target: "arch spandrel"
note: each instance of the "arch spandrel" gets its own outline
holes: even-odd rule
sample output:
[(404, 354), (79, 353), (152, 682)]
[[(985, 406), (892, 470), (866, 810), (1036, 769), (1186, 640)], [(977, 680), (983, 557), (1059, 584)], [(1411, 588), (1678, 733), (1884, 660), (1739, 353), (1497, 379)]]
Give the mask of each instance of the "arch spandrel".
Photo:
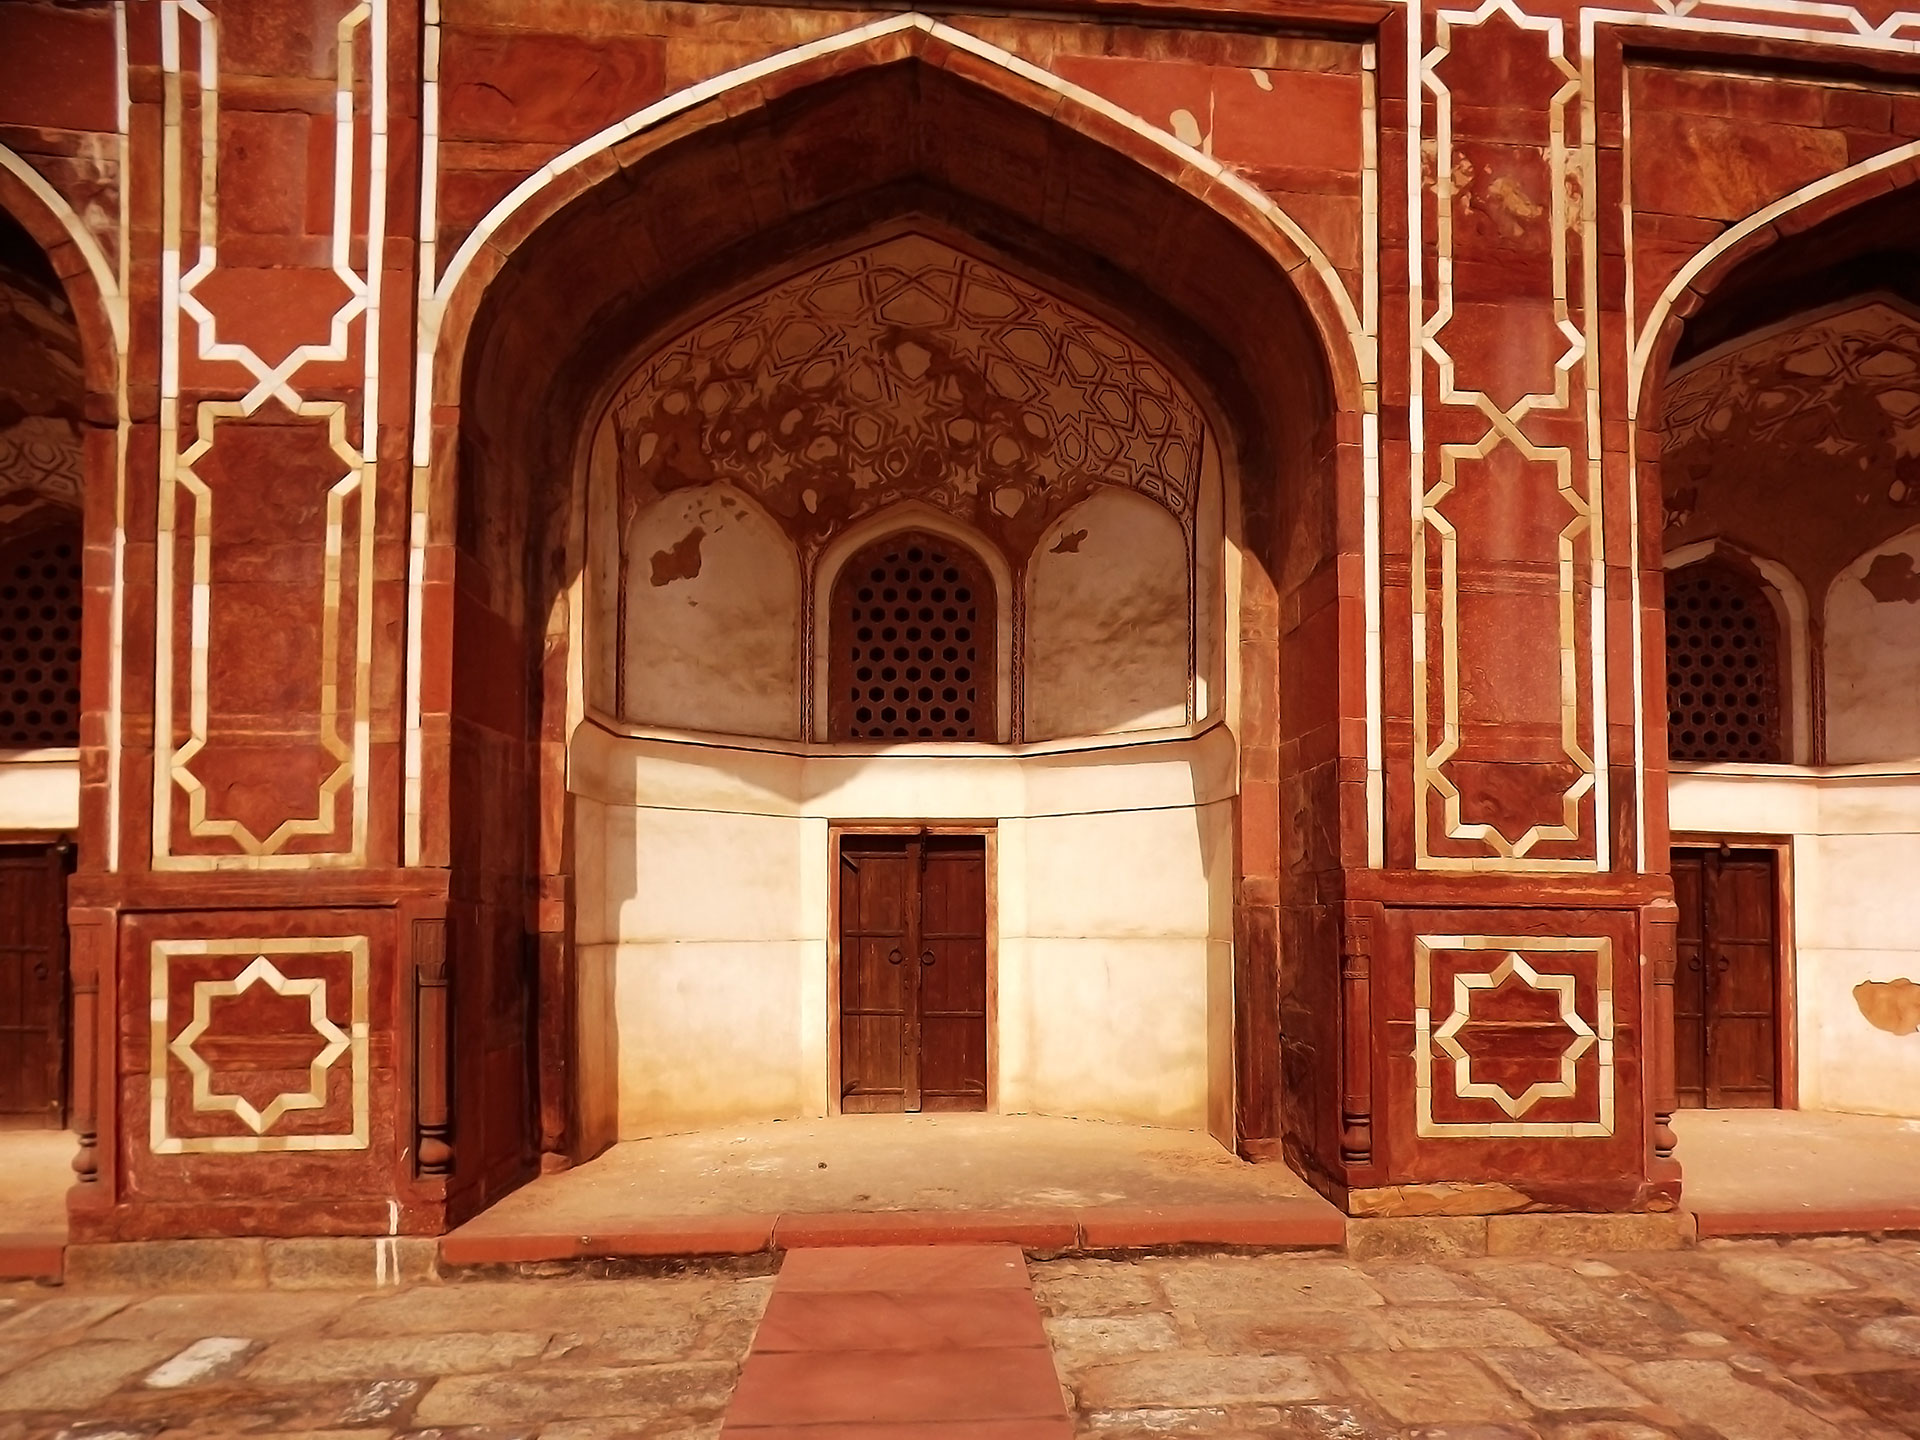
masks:
[(1170, 371), (1135, 342), (1083, 311), (986, 261), (919, 234), (905, 234), (827, 261), (734, 303), (657, 350), (617, 392), (607, 413), (618, 434), (622, 490), (637, 499), (698, 484), (730, 482), (760, 500), (804, 550), (815, 550), (832, 533), (902, 500), (918, 500), (973, 525), (1013, 556), (1024, 556), (1051, 521), (1103, 486), (1125, 487), (1163, 506), (1192, 534), (1202, 458), (1203, 412)]

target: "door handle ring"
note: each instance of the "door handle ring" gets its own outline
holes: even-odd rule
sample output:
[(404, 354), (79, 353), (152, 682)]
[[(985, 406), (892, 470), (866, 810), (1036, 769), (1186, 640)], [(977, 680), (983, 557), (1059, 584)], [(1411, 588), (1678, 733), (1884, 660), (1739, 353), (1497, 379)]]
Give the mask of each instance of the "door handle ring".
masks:
[(930, 947), (925, 950), (920, 958), (920, 962), (923, 967), (930, 967), (936, 963), (936, 958), (933, 951)]
[(891, 951), (888, 958), (889, 964), (896, 966), (903, 964), (905, 956), (897, 947)]

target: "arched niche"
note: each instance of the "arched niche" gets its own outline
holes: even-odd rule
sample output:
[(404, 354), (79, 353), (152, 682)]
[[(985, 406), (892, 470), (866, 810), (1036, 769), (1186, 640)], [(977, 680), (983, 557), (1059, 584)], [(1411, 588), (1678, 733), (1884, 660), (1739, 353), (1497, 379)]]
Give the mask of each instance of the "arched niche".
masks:
[(1027, 734), (1034, 740), (1180, 726), (1189, 720), (1194, 658), (1193, 609), (1187, 534), (1169, 511), (1126, 491), (1105, 488), (1057, 519), (1042, 535), (1028, 563), (1026, 613)]
[(726, 484), (711, 484), (669, 492), (636, 513), (624, 534), (620, 617), (618, 714), (644, 726), (788, 739), (799, 736), (800, 571), (792, 542), (761, 508)]
[(1013, 610), (1018, 579), (1005, 554), (983, 534), (951, 514), (921, 500), (903, 500), (841, 530), (825, 543), (814, 560), (811, 591), (815, 644), (808, 662), (814, 701), (811, 739), (831, 741), (831, 624), (835, 593), (847, 564), (876, 543), (893, 534), (909, 531), (924, 533), (962, 547), (978, 562), (992, 591), (992, 672), (994, 725), (988, 739), (1005, 742), (1013, 735), (1013, 678), (1018, 658)]
[(909, 529), (890, 533), (850, 554), (831, 581), (826, 651), (829, 737), (837, 741), (937, 740), (995, 740), (1001, 733), (996, 717), (1000, 670), (996, 641), (1000, 606), (989, 566), (969, 547), (936, 533)]
[[(1677, 575), (1700, 562), (1714, 559), (1757, 577), (1778, 628), (1780, 648), (1777, 653), (1781, 758), (1792, 764), (1812, 764), (1814, 745), (1811, 613), (1807, 594), (1797, 575), (1779, 561), (1752, 553), (1717, 537), (1668, 550), (1663, 558), (1669, 587)], [(1674, 670), (1668, 666), (1668, 689), (1672, 690)]]
[(0, 528), (39, 524), (33, 513), (44, 508), (74, 513), (81, 509), (83, 399), (85, 394), (78, 333), (71, 306), (55, 278), (24, 237), (9, 245), (10, 224), (0, 217)]
[(1666, 578), (1669, 750), (1672, 760), (1702, 762), (1737, 761), (1776, 763), (1791, 759), (1781, 621), (1775, 602), (1756, 573), (1711, 554), (1670, 571)]
[[(958, 540), (994, 570), (990, 739), (1061, 738), (1182, 724), (1192, 717), (1193, 574), (1217, 581), (1217, 559), (1196, 566), (1195, 544), (1222, 545), (1217, 452), (1203, 408), (1168, 366), (1112, 324), (997, 262), (929, 233), (903, 227), (746, 289), (649, 349), (611, 390), (590, 445), (586, 527), (595, 608), (619, 615), (618, 685), (588, 680), (595, 705), (632, 724), (779, 738), (839, 739), (821, 679), (836, 573), (851, 549), (908, 524)], [(1015, 612), (1034, 596), (1047, 608), (1038, 635), (1077, 676), (1088, 639), (1117, 627), (1138, 629), (1125, 647), (1100, 650), (1118, 687), (1089, 709), (1087, 683), (1073, 705), (1047, 680), (1039, 711), (1017, 701), (1029, 662)], [(1039, 592), (1024, 573), (1049, 548), (1071, 546), (1061, 518), (1084, 511), (1111, 582), (1049, 555)], [(702, 517), (722, 491), (752, 505), (764, 526), (735, 521), (726, 540)], [(781, 599), (791, 578), (785, 555), (756, 569), (751, 557), (792, 554), (809, 607), (792, 616)], [(800, 695), (798, 728), (772, 717), (791, 691)], [(612, 516), (633, 516), (617, 550), (605, 538)], [(588, 645), (600, 668), (613, 663), (604, 633)], [(795, 635), (782, 676), (779, 640), (791, 621)], [(716, 671), (738, 668), (738, 683), (721, 687)], [(1059, 606), (1094, 606), (1098, 612), (1075, 619)], [(1211, 604), (1205, 622), (1225, 623)]]
[[(606, 1078), (630, 1057), (670, 1074), (675, 1060), (615, 1032), (613, 995), (658, 1018), (690, 972), (722, 951), (689, 945), (690, 927), (638, 938), (674, 962), (660, 968), (614, 952), (685, 897), (658, 866), (595, 881), (637, 800), (664, 855), (685, 852), (672, 831), (687, 760), (700, 758), (702, 804), (716, 764), (739, 765), (741, 824), (788, 825), (765, 802), (804, 809), (794, 853), (751, 874), (791, 885), (765, 905), (715, 907), (714, 945), (739, 941), (742, 908), (784, 926), (823, 923), (828, 876), (810, 870), (832, 818), (883, 819), (900, 807), (868, 802), (876, 785), (912, 771), (988, 779), (1008, 796), (1000, 864), (1009, 876), (1007, 934), (1045, 934), (1041, 949), (1008, 945), (1006, 1073), (1045, 1105), (1076, 1105), (1073, 1069), (1033, 1067), (1065, 1033), (1180, 1124), (1199, 1119), (1192, 1064), (1203, 1048), (1205, 1123), (1238, 1146), (1275, 1146), (1280, 1124), (1273, 952), (1235, 948), (1229, 930), (1274, 935), (1280, 868), (1307, 875), (1365, 849), (1324, 785), (1302, 782), (1329, 806), (1283, 856), (1260, 819), (1279, 805), (1276, 754), (1305, 734), (1334, 734), (1336, 649), (1234, 615), (1276, 616), (1309, 591), (1355, 615), (1361, 601), (1324, 586), (1364, 491), (1362, 337), (1303, 300), (1276, 229), (1239, 220), (1227, 189), (1186, 185), (1116, 145), (1104, 121), (1076, 128), (1052, 105), (984, 89), (973, 76), (913, 59), (843, 73), (779, 96), (774, 113), (750, 106), (624, 143), (619, 170), (538, 221), (502, 229), (448, 307), (440, 368), (430, 489), (453, 571), (462, 580), (450, 659), (453, 696), (479, 697), (496, 656), (517, 643), (542, 691), (513, 734), (457, 724), (448, 731), (455, 772), (518, 744), (528, 763), (497, 767), (498, 789), (428, 784), (419, 854), (467, 873), (577, 877), (578, 946), (559, 907), (542, 909), (542, 993), (562, 997), (541, 1058), (539, 1148), (589, 1154), (614, 1134)], [(834, 753), (825, 747), (703, 746), (697, 737), (625, 736), (591, 722), (611, 714), (590, 684), (605, 637), (604, 554), (623, 523), (665, 492), (725, 481), (758, 500), (784, 530), (803, 522), (737, 476), (693, 469), (611, 506), (602, 494), (626, 466), (610, 407), (640, 368), (711, 318), (821, 263), (909, 231), (938, 238), (1138, 340), (1204, 399), (1225, 484), (1201, 488), (1195, 530), (1228, 534), (1208, 604), (1222, 641), (1207, 673), (1247, 679), (1243, 708), (1221, 688), (1205, 714), (1247, 721), (1180, 742), (1178, 795), (1204, 816), (1104, 802), (1062, 818), (1057, 786), (1027, 787), (1063, 765), (1107, 768), (1108, 744), (1037, 756)], [(818, 1083), (821, 991), (800, 988), (801, 1024), (788, 1008), (819, 934), (757, 932), (750, 984), (769, 1028), (748, 1035), (728, 1011), (740, 1072), (792, 1063)], [(1131, 1033), (1080, 1024), (1048, 998), (1076, 986), (1125, 981), (1126, 1005), (1180, 1036), (1179, 1088), (1160, 1087)], [(1017, 544), (972, 503), (1000, 487), (978, 486), (961, 517), (917, 495), (866, 497), (849, 527), (914, 504), (985, 532), (1015, 572), (1014, 608), (1038, 533), (1092, 490), (1064, 497)], [(1134, 830), (1111, 853), (1153, 857), (1144, 885), (1059, 887), (1047, 866), (1085, 866), (1084, 828)], [(1126, 918), (1088, 912), (1129, 904), (1169, 883), (1181, 889), (1180, 959), (1169, 968)], [(587, 790), (616, 746), (672, 755), (641, 787)], [(830, 543), (796, 542), (811, 608), (802, 618), (810, 655), (822, 629), (817, 587)], [(763, 161), (819, 181), (777, 197), (740, 180), (740, 166)], [(915, 800), (910, 816), (979, 817), (985, 789)], [(1273, 698), (1289, 645), (1302, 682), (1284, 710)], [(1291, 963), (1317, 974), (1338, 963), (1332, 949), (1294, 947)], [(462, 1113), (489, 1114), (494, 1088), (466, 1084)], [(1056, 205), (1048, 175), (1074, 176), (1074, 200)], [(1051, 908), (1020, 916), (1018, 894), (1047, 893)], [(760, 855), (759, 840), (737, 834), (729, 853)], [(1166, 864), (1169, 845), (1191, 850), (1192, 865)], [(425, 706), (431, 776), (437, 711)], [(1243, 766), (1258, 794), (1238, 805)], [(605, 444), (617, 463), (582, 465)], [(537, 740), (572, 733), (566, 752)]]
[(1836, 576), (1826, 598), (1824, 640), (1827, 758), (1831, 764), (1920, 759), (1920, 526), (1866, 550)]

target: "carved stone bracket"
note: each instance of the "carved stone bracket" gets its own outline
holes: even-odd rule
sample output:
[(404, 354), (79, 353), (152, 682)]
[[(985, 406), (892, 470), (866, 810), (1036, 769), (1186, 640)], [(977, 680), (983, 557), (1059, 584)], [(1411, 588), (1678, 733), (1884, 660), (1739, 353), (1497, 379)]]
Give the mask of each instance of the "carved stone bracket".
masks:
[(422, 1176), (449, 1175), (453, 1167), (449, 1025), (449, 979), (446, 942), (447, 926), (443, 917), (417, 918), (412, 923), (412, 955), (415, 991), (415, 1062), (416, 1170)]

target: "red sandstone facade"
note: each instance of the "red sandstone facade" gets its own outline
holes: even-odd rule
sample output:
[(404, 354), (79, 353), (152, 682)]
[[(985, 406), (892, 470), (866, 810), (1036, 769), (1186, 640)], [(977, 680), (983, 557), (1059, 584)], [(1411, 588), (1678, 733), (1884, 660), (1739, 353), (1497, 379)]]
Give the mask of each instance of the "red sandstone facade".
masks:
[(1291, 1164), (1349, 1209), (1669, 1209), (1681, 1190), (1672, 1132), (1675, 918), (1668, 849), (1661, 393), (1696, 311), (1734, 337), (1767, 320), (1766, 300), (1846, 252), (1849, 218), (1906, 202), (1920, 169), (1919, 16), (1884, 5), (1491, 3), (1475, 8), (1327, 0), (1041, 5), (1019, 20), (968, 12), (574, 0), (136, 0), (6, 6), (0, 29), (0, 205), (51, 262), (78, 332), (85, 589), (76, 870), (71, 879), (73, 1238), (443, 1231), (542, 1170), (591, 1157), (614, 1138), (580, 1014), (604, 1003), (577, 971), (570, 794), (574, 452), (591, 406), (645, 335), (904, 216), (1063, 296), (1168, 360), (1232, 447), (1244, 499), (1232, 924), (1232, 1144), (1246, 1156)]

